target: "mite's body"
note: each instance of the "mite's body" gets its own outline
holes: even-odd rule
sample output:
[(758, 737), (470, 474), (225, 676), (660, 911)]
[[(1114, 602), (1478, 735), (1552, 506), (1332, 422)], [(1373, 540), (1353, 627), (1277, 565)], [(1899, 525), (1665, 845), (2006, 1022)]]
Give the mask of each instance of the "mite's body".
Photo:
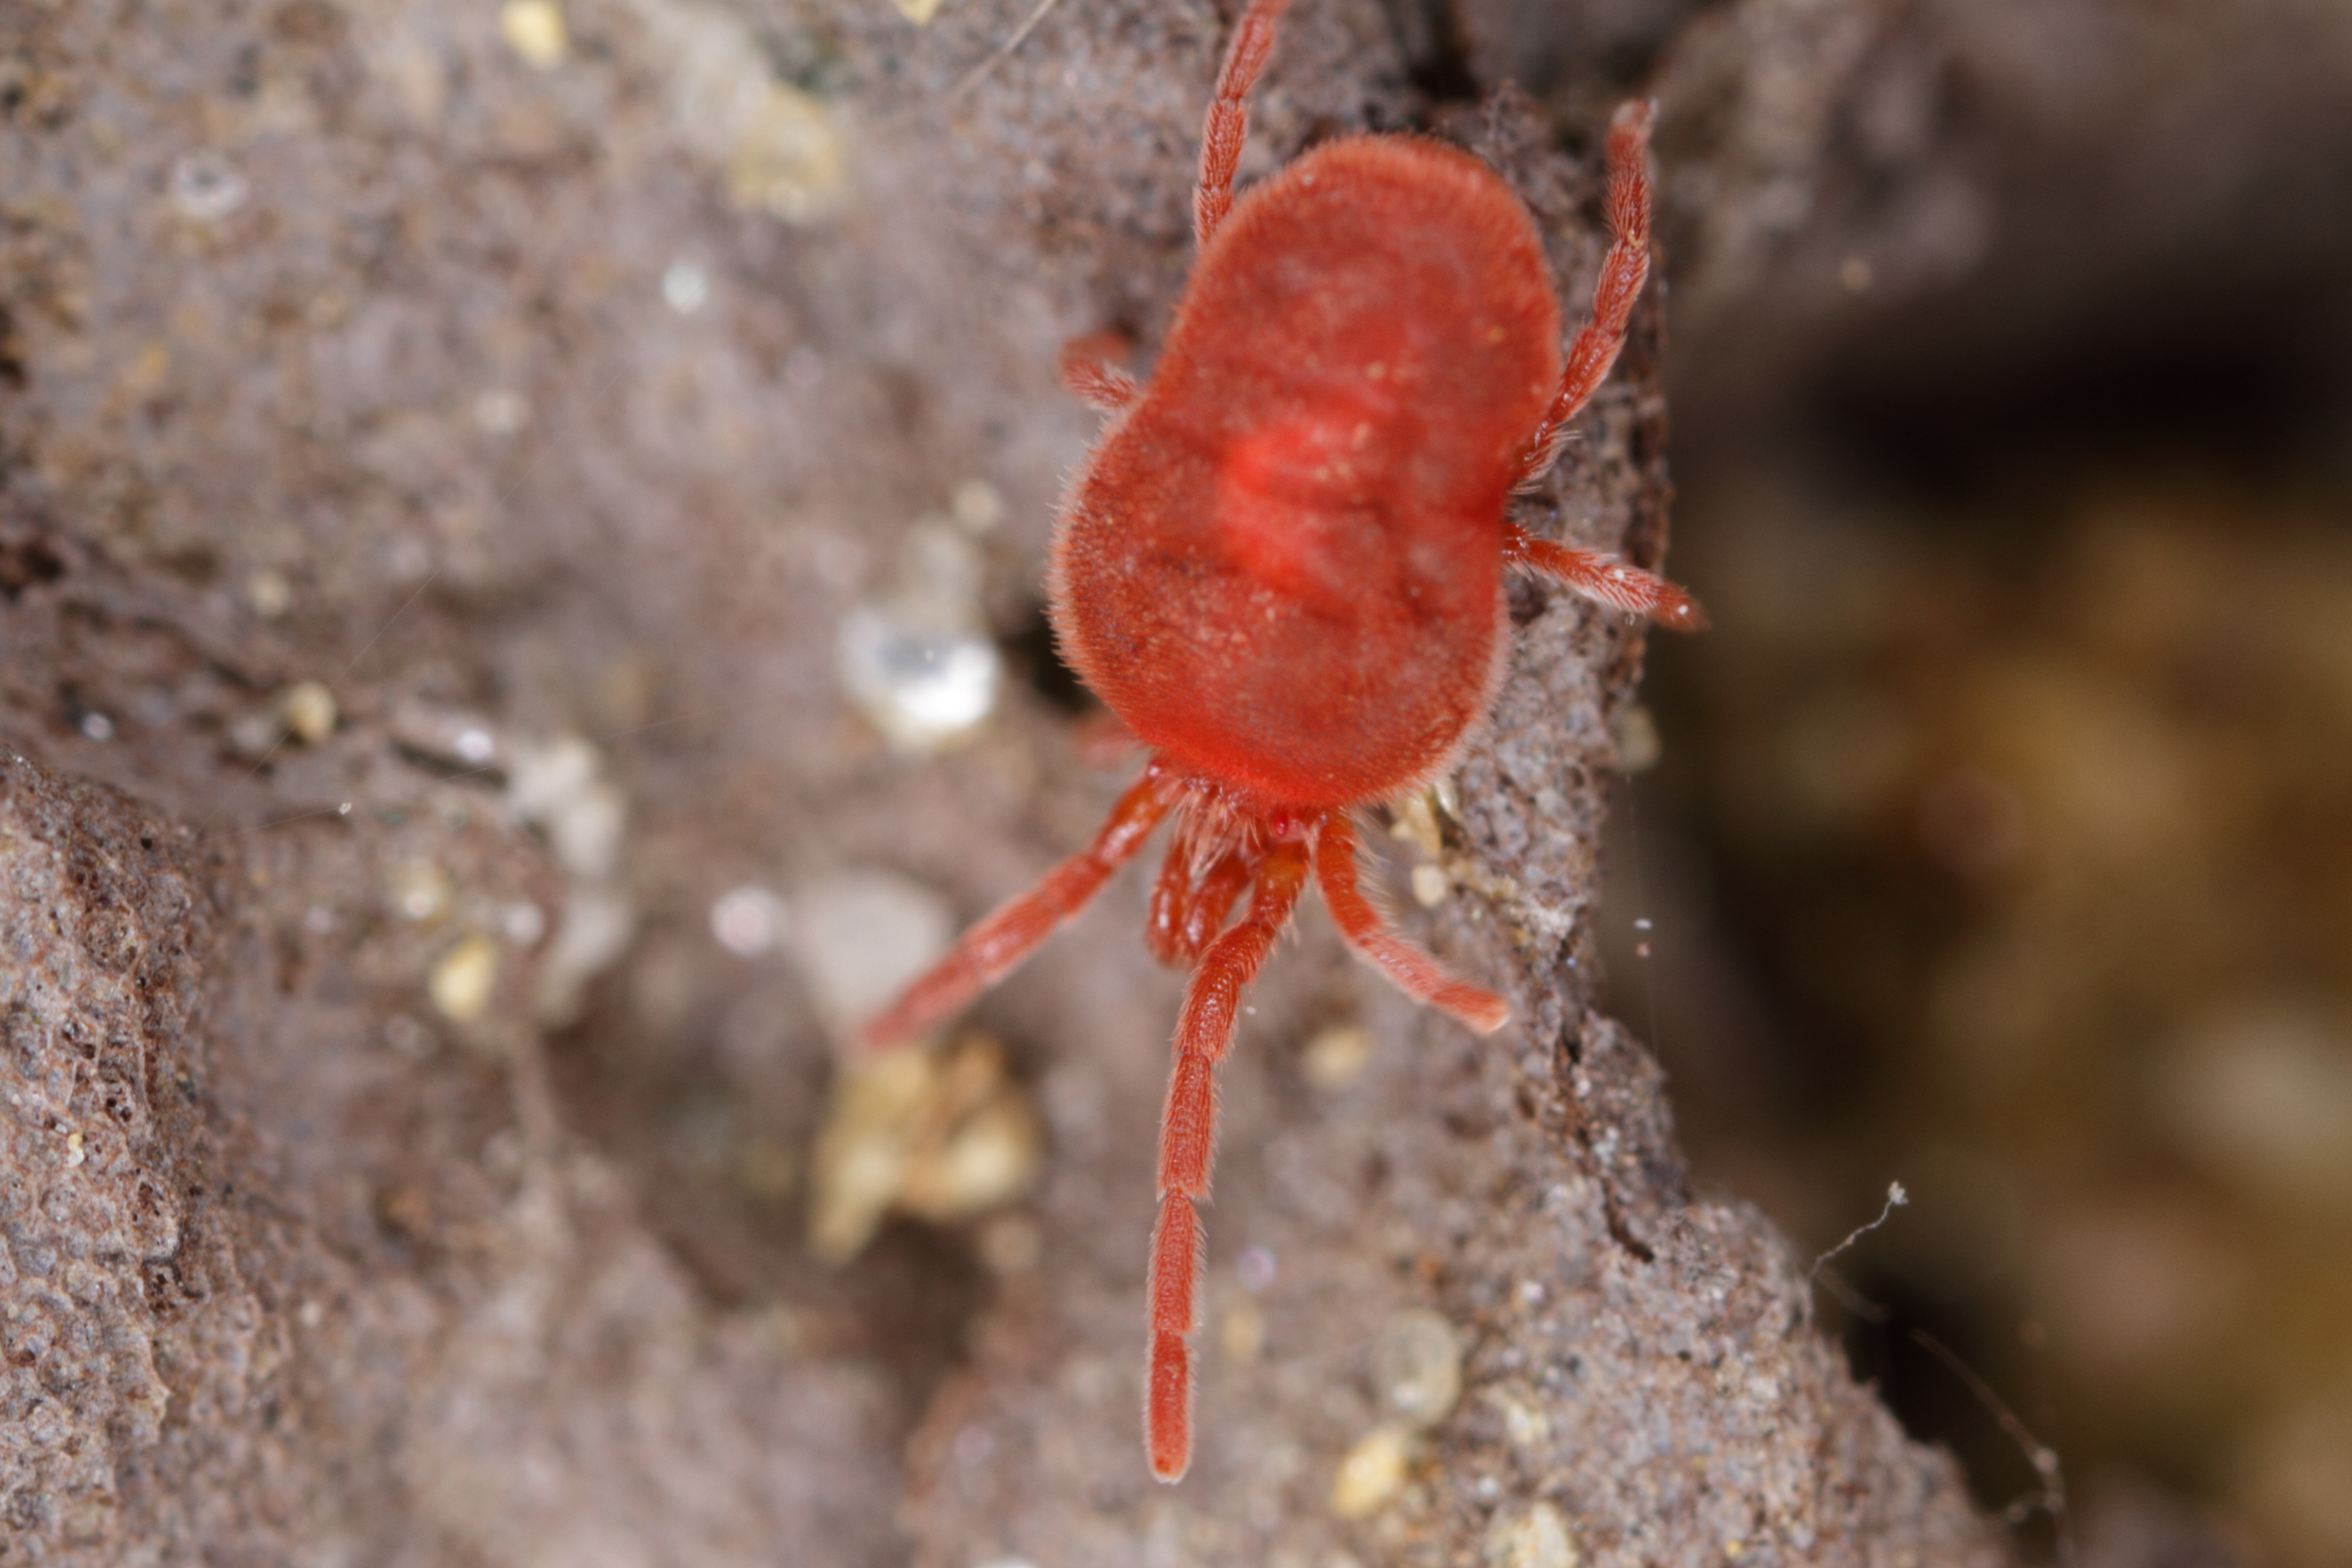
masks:
[(1297, 807), (1328, 807), (1386, 799), (1437, 773), (1487, 710), (1506, 645), (1501, 591), (1504, 505), (1559, 377), (1559, 318), (1540, 245), (1523, 207), (1486, 167), (1460, 152), (1426, 141), (1366, 136), (1325, 144), (1246, 195), (1203, 249), (1150, 384), (1108, 432), (1071, 488), (1055, 545), (1051, 610), (1066, 658), (1143, 742), (1177, 768)]
[(1695, 630), (1704, 618), (1680, 588), (1607, 558), (1528, 537), (1505, 516), (1510, 493), (1549, 468), (1562, 428), (1612, 364), (1647, 267), (1646, 110), (1621, 111), (1609, 141), (1611, 247), (1590, 321), (1562, 358), (1558, 305), (1534, 223), (1501, 180), (1472, 157), (1428, 140), (1387, 136), (1345, 137), (1307, 153), (1234, 204), (1231, 187), (1245, 127), (1244, 95), (1266, 61), (1285, 0), (1253, 0), (1232, 42), (1206, 121), (1195, 210), (1199, 258), (1149, 384), (1140, 384), (1076, 344), (1063, 356), (1066, 380), (1112, 416), (1066, 496), (1053, 548), (1050, 613), (1064, 655), (1153, 757), (1090, 846), (976, 926), (866, 1033), (869, 1044), (893, 1044), (949, 1016), (1017, 964), (1172, 816), (1175, 832), (1152, 895), (1146, 940), (1162, 961), (1191, 964), (1163, 1125), (1151, 1262), (1146, 1444), (1154, 1474), (1174, 1481), (1188, 1466), (1201, 1222), (1214, 1142), (1213, 1071), (1231, 1045), (1240, 998), (1312, 877), (1347, 941), (1409, 993), (1486, 1033), (1508, 1016), (1499, 997), (1453, 977), (1391, 931), (1358, 888), (1352, 808), (1401, 795), (1441, 774), (1487, 713), (1507, 650), (1504, 568), (1535, 569), (1612, 606)]

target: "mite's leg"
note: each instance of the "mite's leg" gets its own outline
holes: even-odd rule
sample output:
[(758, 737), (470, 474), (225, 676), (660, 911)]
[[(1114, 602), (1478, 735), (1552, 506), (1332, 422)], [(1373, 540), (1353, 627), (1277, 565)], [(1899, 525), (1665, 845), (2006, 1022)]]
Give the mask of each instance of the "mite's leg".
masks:
[(1140, 385), (1133, 375), (1115, 362), (1125, 359), (1133, 346), (1123, 333), (1106, 330), (1067, 341), (1059, 353), (1059, 372), (1066, 386), (1083, 401), (1104, 413), (1116, 413), (1126, 407), (1138, 394)]
[(1176, 842), (1169, 848), (1149, 900), (1146, 930), (1146, 947), (1160, 963), (1172, 966), (1191, 956), (1182, 952), (1182, 937), (1193, 898), (1193, 869), (1180, 832)]
[(1644, 616), (1668, 629), (1688, 633), (1706, 629), (1709, 622), (1702, 607), (1680, 586), (1647, 572), (1623, 564), (1609, 555), (1536, 538), (1507, 521), (1504, 540), (1504, 565), (1537, 572), (1594, 601), (1626, 613)]
[(1180, 952), (1186, 961), (1196, 961), (1223, 929), (1235, 899), (1255, 876), (1258, 859), (1238, 849), (1220, 860), (1202, 879), (1193, 893), (1192, 902), (1181, 931)]
[(1324, 824), (1316, 840), (1314, 869), (1327, 906), (1349, 944), (1409, 994), (1449, 1013), (1481, 1034), (1491, 1033), (1508, 1019), (1508, 1007), (1499, 996), (1452, 976), (1435, 961), (1397, 934), (1359, 888), (1354, 829), (1345, 815), (1336, 814)]
[(1287, 0), (1252, 0), (1233, 36), (1204, 122), (1194, 209), (1196, 248), (1204, 247), (1233, 204), (1233, 183), (1246, 133), (1247, 111), (1244, 99), (1266, 65)]
[(1175, 1063), (1163, 1116), (1159, 1170), (1160, 1209), (1152, 1240), (1149, 1289), (1150, 1343), (1144, 1434), (1151, 1470), (1163, 1482), (1180, 1479), (1190, 1464), (1192, 1381), (1188, 1335), (1197, 1325), (1197, 1296), (1202, 1257), (1201, 1225), (1194, 1204), (1207, 1195), (1215, 1137), (1215, 1069), (1231, 1047), (1241, 995), (1288, 920), (1307, 879), (1309, 860), (1303, 846), (1287, 841), (1275, 846), (1259, 865), (1246, 915), (1209, 946), (1188, 983), (1175, 1037)]
[(1259, 858), (1238, 848), (1223, 856), (1195, 882), (1190, 859), (1172, 848), (1150, 900), (1146, 942), (1156, 958), (1165, 964), (1192, 964), (1221, 931), (1235, 899), (1252, 880)]
[(969, 930), (938, 964), (910, 984), (895, 1004), (863, 1029), (860, 1042), (869, 1048), (897, 1044), (961, 1010), (983, 990), (1011, 972), (1062, 922), (1078, 911), (1117, 868), (1134, 856), (1174, 801), (1156, 764), (1122, 795), (1088, 848), (1057, 865), (1034, 889), (1008, 901)]
[(1565, 439), (1567, 424), (1607, 377), (1622, 347), (1627, 322), (1649, 268), (1650, 187), (1645, 153), (1655, 106), (1628, 103), (1616, 111), (1607, 142), (1608, 173), (1607, 219), (1612, 240), (1596, 286), (1591, 317), (1571, 342), (1555, 400), (1529, 440), (1520, 480), (1523, 487), (1539, 479), (1552, 466)]

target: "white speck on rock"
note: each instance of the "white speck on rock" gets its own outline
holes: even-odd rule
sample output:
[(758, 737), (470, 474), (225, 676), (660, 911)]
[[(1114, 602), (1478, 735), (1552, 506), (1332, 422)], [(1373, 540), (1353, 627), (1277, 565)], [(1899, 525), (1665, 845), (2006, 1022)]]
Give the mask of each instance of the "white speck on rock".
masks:
[(713, 902), (709, 919), (714, 939), (730, 952), (745, 958), (758, 957), (774, 950), (788, 927), (788, 909), (783, 900), (769, 889), (750, 883), (729, 890)]

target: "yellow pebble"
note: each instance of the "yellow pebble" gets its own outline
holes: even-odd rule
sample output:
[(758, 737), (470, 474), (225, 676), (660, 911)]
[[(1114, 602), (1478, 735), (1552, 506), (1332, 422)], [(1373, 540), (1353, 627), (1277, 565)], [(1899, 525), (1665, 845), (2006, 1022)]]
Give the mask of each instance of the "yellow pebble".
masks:
[(333, 733), (339, 716), (334, 696), (322, 682), (304, 679), (288, 689), (281, 699), (281, 710), (288, 730), (299, 740), (310, 745), (321, 742)]
[(1433, 790), (1424, 790), (1396, 804), (1394, 807), (1395, 817), (1390, 830), (1391, 837), (1414, 845), (1429, 857), (1434, 858), (1443, 852), (1444, 839), (1437, 817), (1437, 803)]
[(946, 1224), (998, 1207), (1021, 1195), (1031, 1184), (1044, 1159), (1043, 1132), (1034, 1114), (1015, 1092), (999, 1094), (971, 1113), (970, 1118), (935, 1146), (918, 1145), (907, 1165), (896, 1205), (915, 1216)]
[(1498, 1516), (1488, 1531), (1485, 1545), (1485, 1557), (1489, 1568), (1578, 1568), (1579, 1557), (1563, 1515), (1549, 1502), (1538, 1501), (1525, 1514), (1513, 1517)]
[(438, 1010), (452, 1022), (467, 1023), (478, 1018), (487, 1008), (496, 984), (499, 953), (495, 941), (478, 933), (464, 940), (435, 963), (428, 979), (428, 993)]
[(1220, 1326), (1218, 1342), (1223, 1357), (1235, 1364), (1245, 1365), (1255, 1361), (1263, 1350), (1266, 1333), (1266, 1322), (1263, 1312), (1255, 1302), (1244, 1300), (1237, 1303), (1224, 1314)]
[(1410, 1432), (1401, 1425), (1384, 1424), (1370, 1431), (1351, 1447), (1339, 1465), (1329, 1496), (1331, 1510), (1343, 1520), (1359, 1520), (1370, 1517), (1394, 1499), (1405, 1484), (1412, 1455), (1412, 1441)]
[(292, 586), (283, 574), (271, 569), (262, 569), (252, 575), (247, 584), (248, 601), (255, 614), (264, 621), (274, 621), (286, 614), (291, 605)]
[(1319, 1090), (1336, 1091), (1346, 1088), (1360, 1077), (1369, 1061), (1373, 1043), (1370, 1030), (1360, 1025), (1336, 1025), (1318, 1032), (1304, 1052), (1303, 1068), (1308, 1082)]
[(499, 14), (499, 31), (504, 40), (524, 62), (543, 70), (562, 63), (568, 51), (568, 35), (562, 10), (552, 0), (508, 0)]
[(763, 208), (790, 222), (809, 222), (830, 212), (839, 203), (846, 185), (847, 156), (845, 141), (825, 102), (788, 84), (769, 82), (748, 91), (735, 108), (736, 122), (727, 159), (727, 177), (730, 198), (738, 206)]
[(919, 26), (928, 24), (939, 8), (940, 0), (893, 0), (895, 6), (908, 21)]

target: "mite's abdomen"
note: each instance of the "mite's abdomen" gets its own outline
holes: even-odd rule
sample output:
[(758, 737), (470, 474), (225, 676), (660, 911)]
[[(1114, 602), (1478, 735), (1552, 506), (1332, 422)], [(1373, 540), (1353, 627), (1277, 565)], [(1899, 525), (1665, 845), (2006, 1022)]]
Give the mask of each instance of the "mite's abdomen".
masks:
[(1486, 709), (1500, 664), (1501, 517), (1525, 442), (1542, 416), (1559, 375), (1559, 315), (1539, 244), (1519, 202), (1485, 165), (1442, 144), (1365, 136), (1318, 148), (1243, 198), (1200, 259), (1151, 380), (1075, 480), (1055, 537), (1052, 609), (1066, 657), (1142, 741), (1187, 770), (1289, 805), (1330, 805), (1382, 798), (1436, 770)]

